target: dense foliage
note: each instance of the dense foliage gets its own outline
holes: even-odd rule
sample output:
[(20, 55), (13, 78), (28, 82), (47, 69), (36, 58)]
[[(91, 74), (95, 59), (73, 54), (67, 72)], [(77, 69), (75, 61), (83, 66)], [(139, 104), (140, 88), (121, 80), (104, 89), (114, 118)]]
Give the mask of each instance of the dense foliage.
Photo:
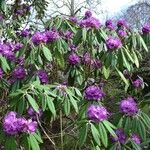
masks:
[[(149, 138), (150, 119), (149, 114), (149, 100), (150, 94), (144, 95), (142, 91), (147, 84), (143, 81), (142, 77), (135, 74), (135, 70), (140, 67), (140, 61), (143, 59), (141, 54), (144, 50), (148, 54), (150, 37), (150, 24), (144, 25), (141, 31), (132, 31), (125, 20), (120, 19), (115, 26), (112, 20), (108, 20), (104, 26), (98, 19), (92, 16), (91, 12), (87, 11), (82, 19), (74, 17), (68, 18), (55, 17), (42, 22), (42, 28), (37, 29), (38, 26), (30, 28), (21, 28), (27, 14), (30, 13), (30, 7), (24, 5), (14, 13), (13, 18), (9, 18), (12, 14), (5, 16), (1, 13), (1, 22), (0, 65), (0, 101), (2, 106), (0, 111), (2, 116), (1, 119), (1, 136), (0, 134), (1, 149), (11, 150), (20, 149), (31, 150), (48, 149), (81, 149), (97, 150), (102, 149), (115, 150), (120, 149), (129, 150), (133, 149), (138, 150), (148, 147), (150, 141)], [(12, 20), (7, 23), (7, 18)]]

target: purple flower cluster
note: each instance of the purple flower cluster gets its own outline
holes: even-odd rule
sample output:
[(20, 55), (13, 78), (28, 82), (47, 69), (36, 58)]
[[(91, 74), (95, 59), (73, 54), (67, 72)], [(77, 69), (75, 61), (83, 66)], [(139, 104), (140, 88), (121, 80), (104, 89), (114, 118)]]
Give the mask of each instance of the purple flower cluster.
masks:
[(141, 144), (141, 140), (139, 136), (140, 135), (134, 134), (131, 135), (131, 140), (132, 140), (137, 144)]
[(137, 104), (133, 98), (132, 97), (128, 97), (128, 98), (121, 101), (120, 104), (120, 111), (126, 115), (129, 116), (135, 116), (138, 112), (138, 108)]
[(92, 86), (87, 87), (84, 92), (84, 95), (85, 99), (90, 100), (94, 100), (98, 101), (102, 99), (105, 95), (105, 93), (100, 89), (101, 88), (95, 85), (90, 85)]
[(92, 12), (89, 10), (85, 12), (85, 17), (88, 18), (92, 17)]
[(66, 97), (67, 96), (66, 89), (67, 88), (66, 84), (59, 84), (56, 89), (58, 90), (60, 95)]
[(127, 23), (125, 19), (119, 19), (117, 23), (117, 25), (120, 29), (121, 26), (122, 28), (127, 27)]
[(122, 128), (118, 128), (118, 130), (117, 128), (115, 132), (117, 136), (118, 137), (115, 137), (111, 136), (112, 141), (114, 142), (118, 142), (124, 144), (126, 140), (126, 136), (123, 129)]
[(22, 66), (19, 66), (15, 68), (12, 74), (15, 79), (24, 79), (26, 75), (26, 71), (25, 70)]
[(89, 52), (86, 52), (83, 56), (82, 58), (83, 64), (87, 65), (91, 65), (91, 60), (92, 62), (91, 57), (91, 56)]
[(42, 69), (37, 71), (37, 75), (39, 78), (42, 84), (48, 84), (49, 80), (48, 82), (48, 77), (47, 73), (43, 70)]
[(100, 28), (101, 24), (99, 20), (93, 17), (92, 18), (92, 14), (91, 11), (86, 11), (85, 16), (80, 22), (81, 23), (79, 23), (81, 27), (88, 28)]
[(108, 49), (114, 50), (115, 49), (121, 48), (122, 44), (119, 38), (109, 37), (106, 41), (106, 45)]
[(71, 53), (69, 56), (68, 60), (69, 64), (74, 65), (76, 65), (80, 63), (80, 57), (75, 53)]
[(102, 67), (102, 62), (100, 60), (96, 59), (94, 59), (94, 61), (93, 59), (91, 63), (94, 69), (98, 69)]
[(71, 22), (76, 24), (78, 21), (76, 17), (74, 16), (72, 17), (69, 18), (69, 19)]
[(30, 35), (30, 29), (25, 29), (23, 30), (22, 30), (20, 34), (22, 37), (26, 37)]
[(15, 58), (15, 52), (14, 54), (13, 49), (12, 45), (11, 45), (7, 43), (8, 44), (4, 43), (2, 44), (0, 44), (0, 54), (1, 54), (9, 60), (14, 60)]
[(13, 135), (24, 132), (27, 133), (34, 133), (36, 131), (37, 127), (37, 122), (35, 121), (30, 120), (32, 119), (26, 120), (25, 118), (21, 117), (17, 117), (17, 116), (16, 112), (10, 112), (6, 114), (3, 120), (3, 128), (4, 132), (10, 135)]
[(74, 34), (73, 32), (66, 30), (68, 31), (63, 32), (63, 37), (68, 40), (73, 38)]
[(145, 24), (142, 29), (143, 34), (150, 34), (150, 24)]
[(105, 107), (97, 105), (91, 105), (88, 107), (87, 114), (88, 119), (94, 122), (101, 122), (105, 120), (107, 120), (109, 114)]
[(133, 86), (136, 88), (141, 88), (143, 84), (143, 81), (140, 79), (135, 79), (137, 80), (133, 81)]
[(127, 36), (127, 32), (123, 30), (120, 29), (118, 32), (118, 36), (122, 38), (125, 38)]
[(38, 45), (42, 43), (54, 42), (55, 41), (58, 39), (59, 39), (59, 33), (56, 31), (52, 30), (48, 30), (44, 32), (36, 32), (32, 37), (32, 42), (36, 45)]
[(113, 23), (111, 19), (110, 19), (106, 21), (105, 24), (106, 28), (110, 29), (108, 30), (113, 30), (114, 28), (114, 27)]

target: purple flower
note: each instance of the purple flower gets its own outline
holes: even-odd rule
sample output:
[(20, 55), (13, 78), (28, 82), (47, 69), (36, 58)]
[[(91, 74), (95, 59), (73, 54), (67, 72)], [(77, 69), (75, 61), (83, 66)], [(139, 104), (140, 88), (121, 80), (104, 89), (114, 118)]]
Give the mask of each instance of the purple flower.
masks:
[(119, 28), (122, 27), (127, 27), (127, 24), (125, 19), (119, 19), (117, 23), (117, 25)]
[(25, 126), (27, 121), (26, 120), (25, 118), (20, 117), (19, 119), (18, 117), (15, 123), (15, 124), (17, 128), (18, 132), (23, 132)]
[(76, 17), (74, 16), (73, 16), (69, 18), (70, 21), (76, 24), (78, 21)]
[(35, 121), (29, 120), (31, 119), (27, 120), (25, 118), (21, 117), (17, 117), (17, 116), (16, 112), (12, 112), (12, 111), (8, 113), (7, 113), (4, 118), (3, 121), (3, 128), (4, 132), (10, 135), (14, 135), (22, 132), (30, 133), (34, 133), (36, 131), (37, 127), (37, 122)]
[(132, 134), (131, 136), (131, 140), (132, 140), (137, 144), (141, 144), (141, 137), (140, 139), (139, 135), (135, 134)]
[(92, 86), (87, 87), (84, 92), (84, 95), (85, 99), (90, 100), (94, 100), (98, 101), (102, 99), (105, 95), (105, 94), (99, 87), (95, 85), (90, 85)]
[(45, 34), (47, 38), (47, 42), (53, 42), (60, 38), (59, 33), (55, 30), (49, 30), (45, 32)]
[(72, 50), (70, 51), (76, 51), (77, 48), (78, 47), (73, 44), (72, 44), (70, 46), (69, 44), (69, 48)]
[(66, 89), (67, 88), (66, 84), (59, 84), (56, 89), (60, 92), (58, 93), (62, 96), (66, 96), (65, 97), (67, 96)]
[(72, 39), (74, 34), (72, 33), (74, 32), (68, 31), (64, 32), (63, 31), (63, 35), (66, 39), (70, 40), (68, 39)]
[(23, 9), (19, 9), (14, 12), (18, 15), (23, 15), (24, 13)]
[(30, 29), (25, 29), (23, 30), (22, 30), (20, 34), (22, 37), (26, 37), (30, 35)]
[(37, 74), (42, 84), (48, 84), (48, 77), (47, 73), (43, 70), (38, 70)]
[(23, 44), (18, 42), (17, 42), (14, 47), (14, 50), (17, 51), (19, 51), (22, 47), (23, 49)]
[(41, 32), (36, 32), (32, 37), (32, 42), (36, 45), (38, 45), (42, 43), (46, 43), (47, 41), (47, 35), (46, 37), (45, 33)]
[(68, 60), (69, 64), (74, 65), (76, 65), (80, 63), (80, 57), (75, 53), (71, 53), (69, 56)]
[(43, 114), (43, 110), (41, 109), (40, 108), (38, 112), (35, 112), (32, 107), (29, 107), (28, 111), (27, 109), (28, 115), (33, 119), (31, 120), (36, 120), (38, 116), (39, 119)]
[(135, 79), (137, 80), (133, 81), (133, 85), (135, 88), (139, 88), (142, 87), (143, 83), (144, 82), (140, 79)]
[(109, 114), (105, 107), (104, 107), (97, 105), (91, 105), (88, 107), (87, 114), (88, 119), (94, 122), (101, 122), (105, 120), (107, 120)]
[(19, 66), (15, 68), (13, 72), (13, 77), (17, 79), (24, 79), (26, 75), (26, 72), (24, 68), (20, 66)]
[(145, 24), (142, 29), (143, 34), (150, 34), (150, 24)]
[(135, 116), (138, 112), (138, 108), (137, 104), (133, 98), (132, 97), (128, 97), (128, 98), (121, 101), (120, 104), (120, 111), (126, 115), (129, 116)]
[(3, 76), (3, 71), (0, 67), (0, 80)]
[(105, 25), (108, 29), (113, 30), (114, 28), (113, 23), (111, 19), (110, 19), (106, 21), (105, 24)]
[(25, 61), (25, 58), (23, 57), (18, 57), (20, 58), (16, 58), (16, 64), (23, 65)]
[(124, 144), (126, 140), (126, 136), (123, 129), (122, 128), (118, 128), (118, 130), (117, 128), (115, 132), (117, 136), (118, 137), (115, 137), (111, 136), (112, 141), (115, 142), (119, 142), (123, 144)]
[(17, 120), (16, 116), (16, 112), (10, 111), (12, 112), (7, 113), (4, 118), (3, 121), (3, 128), (4, 132), (5, 132), (10, 135), (14, 135), (18, 133), (18, 130), (16, 124)]
[(92, 12), (89, 10), (85, 12), (85, 17), (88, 18), (92, 17)]
[(98, 28), (96, 29), (100, 28), (101, 24), (99, 20), (93, 17), (89, 17), (91, 18), (83, 19), (81, 20), (79, 24), (80, 24), (81, 27), (88, 28)]
[(126, 31), (123, 30), (119, 30), (118, 32), (118, 36), (122, 38), (125, 38), (127, 35)]
[(120, 40), (121, 39), (110, 37), (106, 40), (106, 44), (107, 48), (112, 50), (116, 49), (121, 48), (122, 44)]
[(96, 59), (92, 60), (92, 66), (95, 68), (93, 69), (98, 69), (102, 67), (102, 62), (100, 60)]
[(14, 60), (15, 59), (15, 55), (12, 50), (13, 47), (12, 44), (8, 43), (10, 44), (0, 44), (0, 53), (4, 56), (9, 60)]
[(91, 65), (91, 61), (92, 62), (90, 53), (86, 52), (83, 56), (82, 60), (85, 65)]
[(29, 133), (35, 133), (37, 129), (38, 124), (37, 123), (37, 122), (30, 119), (26, 121), (26, 126), (25, 124), (24, 132)]

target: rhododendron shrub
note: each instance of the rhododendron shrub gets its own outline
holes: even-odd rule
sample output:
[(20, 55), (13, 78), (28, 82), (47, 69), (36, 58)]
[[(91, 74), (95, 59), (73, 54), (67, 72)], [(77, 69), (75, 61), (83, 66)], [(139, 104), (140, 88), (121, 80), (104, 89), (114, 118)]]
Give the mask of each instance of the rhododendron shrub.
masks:
[[(134, 149), (138, 150), (149, 143), (150, 116), (143, 109), (145, 105), (149, 106), (149, 102), (145, 98), (142, 94), (142, 90), (146, 84), (142, 78), (137, 75), (132, 76), (135, 70), (140, 67), (141, 55), (142, 50), (148, 53), (149, 47), (150, 32), (149, 24), (144, 25), (141, 31), (132, 31), (127, 23), (124, 19), (120, 19), (116, 24), (111, 20), (107, 20), (104, 26), (99, 19), (95, 18), (89, 10), (82, 18), (74, 17), (66, 18), (56, 17), (43, 21), (42, 27), (34, 26), (31, 28), (14, 28), (12, 24), (6, 24), (5, 20), (1, 21), (1, 27), (2, 37), (0, 43), (0, 99), (8, 105), (1, 105), (3, 117), (1, 115), (1, 145), (7, 150), (14, 149), (36, 150), (43, 149), (47, 142), (50, 149), (104, 149), (112, 150), (125, 149)], [(106, 87), (110, 79), (117, 80), (119, 88), (124, 92), (115, 101), (111, 101), (109, 95), (109, 88)], [(22, 16), (31, 7), (27, 7), (24, 11), (19, 10), (15, 12), (17, 16)]]

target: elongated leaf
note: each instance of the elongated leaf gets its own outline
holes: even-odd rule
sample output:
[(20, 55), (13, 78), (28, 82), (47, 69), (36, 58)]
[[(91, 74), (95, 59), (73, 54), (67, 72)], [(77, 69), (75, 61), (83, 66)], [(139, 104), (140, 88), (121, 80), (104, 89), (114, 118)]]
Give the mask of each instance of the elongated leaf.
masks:
[(27, 98), (29, 102), (33, 109), (37, 112), (39, 111), (39, 107), (35, 100), (28, 94), (27, 93)]
[(82, 35), (83, 41), (86, 41), (86, 31), (87, 33), (86, 28), (83, 28), (82, 31)]
[(70, 101), (74, 108), (77, 113), (78, 113), (78, 107), (77, 102), (70, 94), (69, 97)]
[(31, 144), (31, 146), (32, 150), (40, 150), (39, 144), (38, 143), (35, 137), (31, 134), (30, 134), (28, 139), (30, 144)]
[(56, 114), (56, 110), (53, 102), (53, 99), (47, 96), (46, 97), (46, 98), (49, 110), (51, 111), (55, 118)]
[(139, 61), (137, 56), (134, 50), (132, 50), (134, 58), (134, 61), (137, 68), (139, 68)]
[(138, 130), (139, 134), (143, 141), (146, 141), (146, 130), (144, 125), (142, 121), (140, 119), (138, 122)]
[(80, 136), (79, 141), (79, 143), (81, 146), (85, 143), (87, 136), (89, 126), (86, 122), (86, 124), (82, 126), (79, 132)]
[(105, 127), (112, 136), (117, 137), (116, 133), (114, 131), (111, 127), (109, 123), (106, 121), (101, 122), (103, 123)]
[(10, 68), (5, 57), (3, 57), (0, 53), (0, 58), (3, 70), (6, 72), (8, 71), (6, 70), (10, 70)]
[(125, 84), (129, 86), (129, 82), (124, 76), (121, 71), (120, 71), (116, 68), (117, 71), (121, 78), (125, 83)]
[(107, 147), (108, 145), (108, 138), (106, 130), (102, 123), (99, 123), (99, 128), (100, 138), (104, 146)]
[(50, 51), (46, 46), (42, 45), (43, 49), (43, 53), (45, 57), (48, 61), (52, 61), (52, 55)]
[(91, 125), (91, 129), (92, 135), (93, 137), (95, 142), (100, 146), (101, 144), (99, 138), (100, 140), (100, 136), (98, 131), (96, 127), (92, 124)]

